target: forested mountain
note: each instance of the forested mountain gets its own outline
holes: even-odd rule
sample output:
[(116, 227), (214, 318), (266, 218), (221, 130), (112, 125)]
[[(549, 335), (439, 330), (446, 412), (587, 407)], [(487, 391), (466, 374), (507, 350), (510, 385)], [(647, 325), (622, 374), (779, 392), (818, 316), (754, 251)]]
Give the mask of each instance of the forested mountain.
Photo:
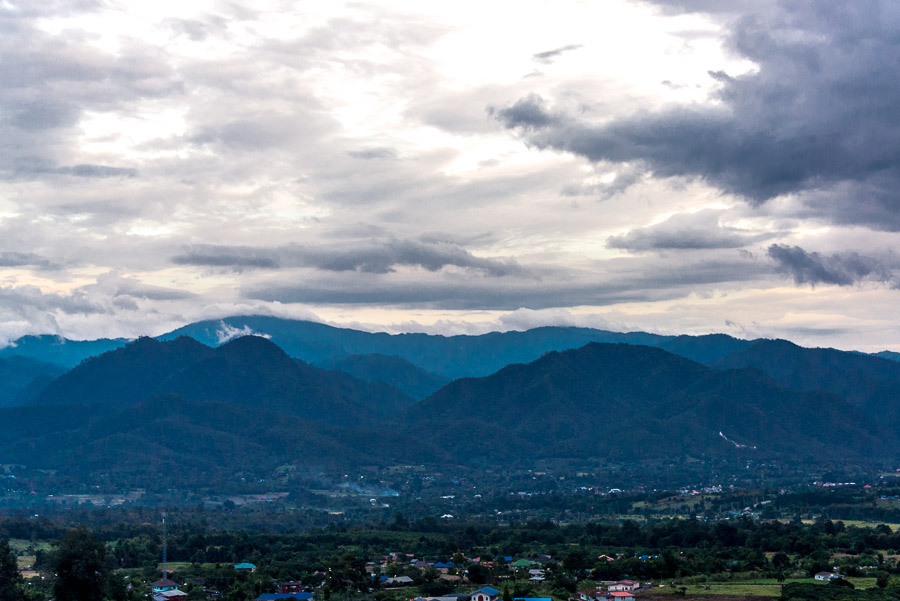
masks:
[(342, 371), (358, 379), (369, 382), (379, 382), (392, 385), (415, 399), (420, 400), (432, 394), (447, 384), (450, 380), (444, 377), (433, 374), (411, 363), (400, 357), (374, 353), (363, 355), (353, 355), (346, 357), (332, 358), (321, 361), (317, 365), (322, 368)]
[(177, 472), (176, 481), (212, 484), (240, 473), (267, 478), (281, 465), (326, 469), (414, 462), (448, 468), (454, 465), (527, 467), (544, 458), (580, 464), (587, 461), (657, 464), (679, 457), (803, 461), (890, 461), (898, 456), (897, 428), (888, 422), (872, 419), (846, 400), (832, 393), (789, 390), (754, 368), (716, 370), (657, 348), (636, 345), (592, 343), (578, 349), (550, 353), (529, 364), (513, 364), (488, 377), (456, 380), (418, 404), (389, 386), (362, 382), (342, 373), (323, 370), (290, 358), (270, 340), (241, 336), (213, 350), (185, 337), (163, 343), (147, 338), (88, 361), (61, 377), (32, 406), (0, 409), (0, 452), (7, 462), (127, 481)]
[(755, 367), (789, 388), (800, 390), (819, 390), (831, 392), (844, 397), (870, 417), (882, 423), (900, 426), (900, 363), (876, 356), (825, 348), (804, 348), (784, 340), (758, 340), (751, 345), (712, 364), (716, 368)]
[(510, 364), (531, 362), (549, 351), (577, 348), (591, 342), (619, 342), (669, 348), (676, 353), (701, 362), (712, 362), (751, 343), (720, 334), (705, 336), (664, 336), (640, 332), (622, 333), (587, 328), (567, 327), (544, 327), (523, 331), (495, 332), (477, 336), (461, 335), (455, 336), (373, 333), (334, 327), (314, 322), (290, 320), (264, 316), (236, 316), (223, 319), (194, 323), (159, 337), (164, 340), (186, 335), (212, 347), (231, 336), (243, 333), (253, 333), (268, 337), (291, 356), (316, 364), (360, 354), (380, 354), (397, 356), (429, 372), (451, 379), (488, 375)]
[(754, 369), (718, 371), (659, 349), (635, 345), (591, 343), (581, 349), (550, 353), (529, 365), (512, 365), (486, 378), (457, 380), (407, 412), (411, 430), (428, 430), (445, 446), (454, 448), (456, 458), (491, 453), (509, 457), (545, 456), (583, 457), (587, 454), (614, 459), (663, 457), (668, 455), (739, 452), (758, 457), (850, 454), (864, 457), (897, 450), (895, 436), (836, 394), (791, 391)]
[(900, 362), (900, 353), (896, 352), (890, 351), (885, 350), (874, 354), (882, 358)]
[(112, 403), (133, 404), (157, 395), (174, 394), (190, 401), (219, 401), (275, 411), (315, 421), (346, 425), (362, 423), (389, 416), (415, 401), (389, 385), (359, 381), (344, 373), (324, 370), (292, 359), (273, 343), (258, 337), (248, 336), (235, 339), (215, 350), (184, 336), (164, 343), (144, 337), (123, 348), (108, 352), (86, 361), (57, 379), (34, 400), (35, 405)]
[(132, 486), (212, 486), (241, 474), (251, 477), (268, 476), (280, 465), (295, 465), (327, 469), (341, 469), (378, 460), (414, 461), (424, 455), (435, 456), (435, 450), (426, 442), (400, 434), (385, 438), (383, 432), (374, 432), (364, 427), (354, 429), (327, 426), (297, 417), (234, 403), (192, 402), (174, 395), (162, 395), (129, 405), (111, 404), (22, 407), (0, 410), (0, 454), (9, 462), (62, 471), (59, 477), (80, 481), (99, 478)]
[(65, 371), (64, 367), (25, 357), (13, 355), (0, 359), (0, 407), (4, 407), (24, 404), (39, 390)]
[(15, 355), (34, 359), (68, 368), (76, 366), (83, 360), (126, 345), (129, 341), (125, 339), (104, 339), (77, 341), (54, 335), (42, 335), (38, 336), (25, 336), (18, 339), (11, 345), (0, 349), (0, 358), (10, 357)]

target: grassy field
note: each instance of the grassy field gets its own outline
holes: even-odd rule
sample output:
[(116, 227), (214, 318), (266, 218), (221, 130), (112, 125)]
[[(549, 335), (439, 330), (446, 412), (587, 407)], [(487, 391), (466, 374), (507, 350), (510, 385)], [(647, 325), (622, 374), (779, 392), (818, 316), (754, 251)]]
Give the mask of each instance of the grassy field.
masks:
[[(733, 581), (711, 582), (699, 584), (674, 585), (670, 584), (653, 589), (657, 593), (668, 593), (673, 594), (683, 586), (686, 590), (687, 595), (716, 595), (741, 596), (778, 597), (781, 593), (781, 584), (774, 579), (754, 579)], [(847, 578), (857, 588), (863, 589), (875, 586), (875, 578)], [(801, 579), (787, 579), (785, 583), (793, 582), (810, 583), (817, 583), (811, 577)], [(827, 583), (821, 583), (824, 587)]]
[[(17, 565), (20, 570), (33, 565), (35, 558), (34, 554), (19, 555), (32, 546), (32, 541), (25, 539), (9, 539), (9, 543), (10, 547), (16, 555)], [(33, 546), (35, 551), (40, 550), (48, 550), (52, 547), (49, 542), (41, 541), (35, 541)]]

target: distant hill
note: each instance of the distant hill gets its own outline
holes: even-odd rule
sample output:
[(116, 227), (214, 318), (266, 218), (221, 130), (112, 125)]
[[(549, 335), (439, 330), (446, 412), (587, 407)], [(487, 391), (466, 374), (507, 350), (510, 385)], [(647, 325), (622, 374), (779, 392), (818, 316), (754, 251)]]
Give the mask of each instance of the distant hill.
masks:
[(360, 380), (390, 384), (417, 400), (423, 399), (449, 383), (449, 379), (429, 372), (400, 357), (374, 353), (363, 355), (351, 355), (347, 357), (330, 358), (319, 362), (317, 366), (331, 370), (337, 370), (347, 373)]
[(10, 357), (15, 355), (34, 359), (68, 368), (76, 366), (83, 360), (126, 345), (129, 341), (125, 339), (104, 339), (77, 341), (54, 335), (42, 335), (38, 336), (25, 336), (18, 339), (11, 345), (0, 349), (0, 358)]
[(133, 404), (154, 396), (172, 394), (193, 402), (216, 401), (250, 406), (328, 423), (349, 425), (390, 416), (415, 402), (393, 387), (359, 381), (346, 374), (324, 370), (292, 359), (273, 343), (258, 337), (248, 336), (235, 339), (214, 350), (186, 336), (162, 343), (149, 338), (142, 338), (127, 346), (93, 358), (66, 373), (46, 387), (34, 401), (35, 405), (82, 404)]
[(0, 407), (6, 407), (24, 404), (45, 385), (65, 371), (64, 367), (25, 357), (13, 355), (0, 359)]
[(825, 348), (804, 348), (784, 340), (758, 340), (751, 345), (712, 364), (718, 368), (752, 367), (760, 370), (787, 387), (799, 390), (819, 390), (831, 392), (843, 397), (862, 410), (865, 414), (883, 424), (900, 428), (900, 362), (865, 354)]
[(875, 356), (894, 361), (900, 362), (900, 353), (892, 351), (885, 350), (874, 354)]
[(397, 356), (429, 372), (450, 379), (488, 375), (510, 364), (531, 362), (549, 351), (577, 348), (591, 342), (617, 342), (671, 348), (673, 352), (703, 362), (715, 361), (751, 343), (722, 334), (703, 336), (664, 336), (640, 332), (622, 333), (587, 328), (565, 327), (544, 327), (523, 331), (495, 332), (477, 336), (445, 336), (422, 334), (401, 334), (373, 333), (334, 327), (318, 323), (263, 316), (237, 316), (194, 323), (159, 337), (165, 341), (185, 334), (209, 346), (215, 346), (235, 335), (250, 333), (266, 336), (292, 356), (314, 364), (321, 364), (354, 355), (379, 354)]
[(842, 398), (828, 393), (790, 391), (756, 370), (718, 371), (659, 349), (633, 345), (591, 343), (580, 349), (550, 353), (529, 365), (511, 365), (488, 377), (457, 380), (410, 409), (406, 415), (408, 431), (427, 431), (460, 462), (479, 456), (498, 456), (512, 460), (539, 457), (661, 458), (670, 455), (739, 454), (751, 457), (795, 456), (874, 456), (889, 449), (896, 456), (896, 435), (883, 429)]

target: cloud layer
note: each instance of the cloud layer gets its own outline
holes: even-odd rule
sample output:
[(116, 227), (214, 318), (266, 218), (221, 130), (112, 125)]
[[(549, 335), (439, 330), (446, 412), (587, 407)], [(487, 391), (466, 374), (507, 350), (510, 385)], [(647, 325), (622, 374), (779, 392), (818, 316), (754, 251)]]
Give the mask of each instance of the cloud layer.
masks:
[(178, 16), (152, 4), (75, 2), (4, 3), (0, 12), (0, 344), (26, 333), (56, 332), (81, 338), (161, 332), (191, 320), (247, 311), (314, 318), (372, 328), (465, 333), (546, 323), (613, 324), (622, 329), (777, 336), (857, 348), (900, 346), (900, 325), (880, 317), (896, 300), (900, 173), (900, 85), (893, 71), (900, 58), (900, 10), (887, 2), (713, 2), (702, 0), (525, 3), (516, 9), (520, 27), (510, 33), (506, 14), (467, 0), (440, 7), (421, 2), (292, 4), (209, 2), (181, 6)]

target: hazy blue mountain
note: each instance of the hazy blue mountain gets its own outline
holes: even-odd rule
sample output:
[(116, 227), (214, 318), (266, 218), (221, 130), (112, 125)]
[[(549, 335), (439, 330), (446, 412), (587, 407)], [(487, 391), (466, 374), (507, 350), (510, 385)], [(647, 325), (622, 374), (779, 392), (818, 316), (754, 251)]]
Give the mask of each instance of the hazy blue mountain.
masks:
[(900, 353), (892, 351), (885, 350), (874, 354), (874, 355), (882, 358), (900, 362)]
[(371, 382), (379, 382), (392, 385), (411, 397), (420, 400), (432, 394), (448, 383), (449, 379), (429, 372), (400, 357), (375, 353), (363, 355), (353, 355), (346, 357), (331, 358), (321, 361), (317, 365), (322, 368), (341, 371), (347, 373), (360, 380)]
[(64, 367), (29, 358), (16, 355), (0, 358), (0, 407), (5, 407), (23, 404), (41, 388), (65, 371)]
[(900, 363), (876, 356), (827, 348), (804, 348), (784, 340), (760, 340), (747, 347), (714, 363), (716, 368), (753, 367), (760, 370), (789, 388), (801, 390), (822, 390), (840, 395), (883, 424), (900, 427)]
[(415, 401), (389, 385), (363, 382), (341, 372), (328, 371), (292, 359), (273, 343), (258, 337), (248, 336), (235, 339), (215, 350), (189, 338), (184, 336), (163, 342), (148, 338), (142, 338), (127, 346), (88, 360), (64, 374), (48, 386), (33, 402), (38, 405), (115, 403), (134, 404), (156, 395), (173, 394), (195, 402), (212, 401), (227, 402), (299, 416), (314, 421), (348, 425), (372, 421), (389, 416), (411, 405)]
[(68, 368), (76, 366), (83, 360), (126, 345), (129, 341), (125, 339), (104, 339), (77, 341), (54, 335), (42, 335), (38, 336), (25, 336), (16, 340), (14, 344), (0, 349), (0, 359), (16, 355), (62, 366)]
[(335, 327), (313, 322), (282, 319), (265, 316), (237, 316), (194, 323), (159, 337), (164, 340), (186, 335), (212, 347), (239, 333), (254, 333), (268, 337), (291, 356), (316, 364), (358, 354), (381, 354), (398, 356), (429, 372), (451, 379), (487, 375), (513, 363), (528, 363), (550, 351), (577, 348), (591, 342), (620, 342), (652, 346), (671, 347), (672, 351), (702, 362), (712, 362), (745, 346), (750, 343), (724, 335), (698, 336), (663, 336), (641, 332), (621, 333), (586, 328), (566, 327), (543, 327), (525, 331), (496, 332), (477, 336), (444, 336), (421, 334), (401, 334), (371, 333)]
[[(896, 437), (836, 394), (790, 391), (758, 371), (749, 369), (718, 371), (659, 349), (636, 345), (591, 343), (579, 349), (550, 353), (528, 365), (511, 365), (488, 377), (456, 380), (407, 412), (409, 431), (428, 431), (459, 460), (497, 455), (511, 460), (526, 457), (660, 458), (671, 455), (692, 454), (722, 455), (736, 453), (750, 457), (801, 456), (835, 456), (876, 457), (880, 453), (897, 454)], [(758, 447), (738, 448), (738, 444)]]

